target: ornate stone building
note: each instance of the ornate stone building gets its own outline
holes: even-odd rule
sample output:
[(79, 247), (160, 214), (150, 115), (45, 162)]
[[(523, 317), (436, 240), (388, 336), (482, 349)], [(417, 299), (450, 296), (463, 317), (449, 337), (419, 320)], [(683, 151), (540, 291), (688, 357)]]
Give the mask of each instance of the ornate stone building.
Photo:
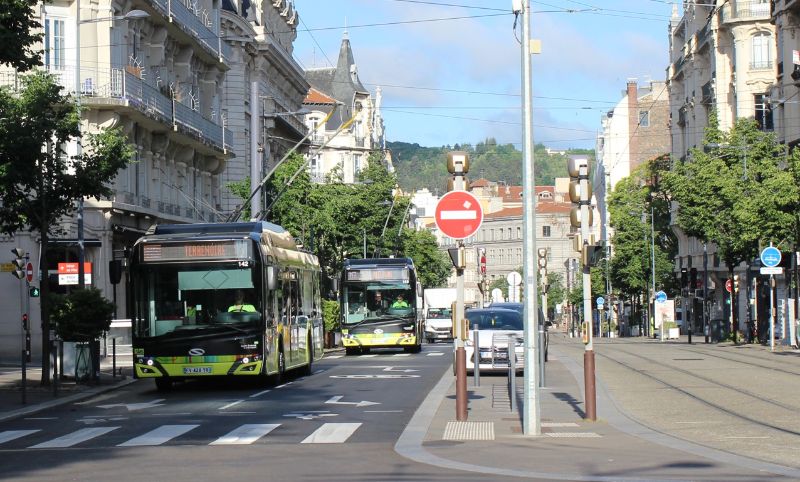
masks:
[[(385, 150), (384, 123), (380, 112), (381, 92), (378, 87), (374, 99), (361, 82), (348, 35), (344, 33), (336, 66), (331, 68), (310, 69), (306, 71), (306, 77), (312, 86), (304, 103), (305, 108), (311, 112), (305, 116), (308, 128), (313, 130), (309, 167), (314, 182), (325, 182), (327, 176), (346, 183), (355, 182), (360, 171), (366, 167), (370, 153), (377, 151), (382, 152), (390, 170), (392, 166)], [(317, 128), (333, 108), (337, 109), (323, 127)], [(333, 134), (352, 118), (352, 123), (333, 138)], [(326, 141), (330, 141), (324, 149), (318, 150)]]

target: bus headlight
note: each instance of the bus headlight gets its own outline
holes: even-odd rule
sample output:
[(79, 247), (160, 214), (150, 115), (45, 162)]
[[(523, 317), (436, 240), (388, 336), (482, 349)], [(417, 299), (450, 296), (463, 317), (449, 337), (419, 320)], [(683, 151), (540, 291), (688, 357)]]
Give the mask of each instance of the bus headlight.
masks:
[(152, 366), (154, 365), (154, 361), (152, 359), (148, 359), (146, 363), (148, 366)]
[(245, 357), (241, 359), (242, 363), (242, 364), (246, 364), (250, 362), (249, 358), (247, 357)]

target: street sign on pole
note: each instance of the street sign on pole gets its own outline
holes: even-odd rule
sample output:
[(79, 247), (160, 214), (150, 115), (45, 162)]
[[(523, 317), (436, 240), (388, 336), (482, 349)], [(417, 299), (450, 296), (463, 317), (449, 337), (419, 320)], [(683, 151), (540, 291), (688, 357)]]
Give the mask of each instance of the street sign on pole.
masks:
[(33, 278), (33, 267), (32, 263), (29, 262), (26, 267), (26, 273), (27, 281), (28, 283), (32, 282)]
[(732, 281), (731, 279), (727, 279), (725, 284), (725, 288), (728, 293), (731, 293), (732, 291)]
[(772, 246), (770, 246), (763, 249), (760, 255), (760, 258), (764, 266), (769, 267), (775, 267), (779, 265), (782, 257), (781, 251)]
[(596, 305), (597, 303), (598, 307), (602, 307), (604, 305), (605, 301), (603, 297), (598, 297), (596, 300)]
[(476, 197), (467, 191), (451, 191), (444, 195), (437, 204), (435, 211), (435, 221), (438, 228), (444, 235), (454, 239), (464, 239), (473, 235), (478, 231), (483, 219), (482, 207)]
[(663, 303), (667, 301), (667, 294), (663, 291), (658, 291), (655, 295), (655, 301), (658, 303)]

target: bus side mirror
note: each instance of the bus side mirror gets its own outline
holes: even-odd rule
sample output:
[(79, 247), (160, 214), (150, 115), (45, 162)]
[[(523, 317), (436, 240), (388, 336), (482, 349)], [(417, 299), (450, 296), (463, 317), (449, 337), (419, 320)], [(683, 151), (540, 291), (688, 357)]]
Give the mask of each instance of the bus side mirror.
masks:
[(277, 285), (277, 279), (276, 268), (273, 266), (267, 266), (267, 287), (270, 291), (276, 289)]

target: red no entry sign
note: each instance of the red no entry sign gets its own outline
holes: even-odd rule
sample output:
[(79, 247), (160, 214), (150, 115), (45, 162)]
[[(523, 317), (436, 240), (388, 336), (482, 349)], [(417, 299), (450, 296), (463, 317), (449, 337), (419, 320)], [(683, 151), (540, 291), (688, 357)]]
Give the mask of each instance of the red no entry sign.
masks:
[(26, 273), (28, 283), (32, 282), (33, 278), (33, 268), (32, 263), (28, 263), (26, 269)]
[(462, 239), (467, 238), (475, 234), (481, 225), (483, 218), (482, 208), (476, 197), (467, 191), (451, 191), (444, 195), (437, 204), (435, 212), (435, 222), (440, 231), (445, 235), (454, 239)]

